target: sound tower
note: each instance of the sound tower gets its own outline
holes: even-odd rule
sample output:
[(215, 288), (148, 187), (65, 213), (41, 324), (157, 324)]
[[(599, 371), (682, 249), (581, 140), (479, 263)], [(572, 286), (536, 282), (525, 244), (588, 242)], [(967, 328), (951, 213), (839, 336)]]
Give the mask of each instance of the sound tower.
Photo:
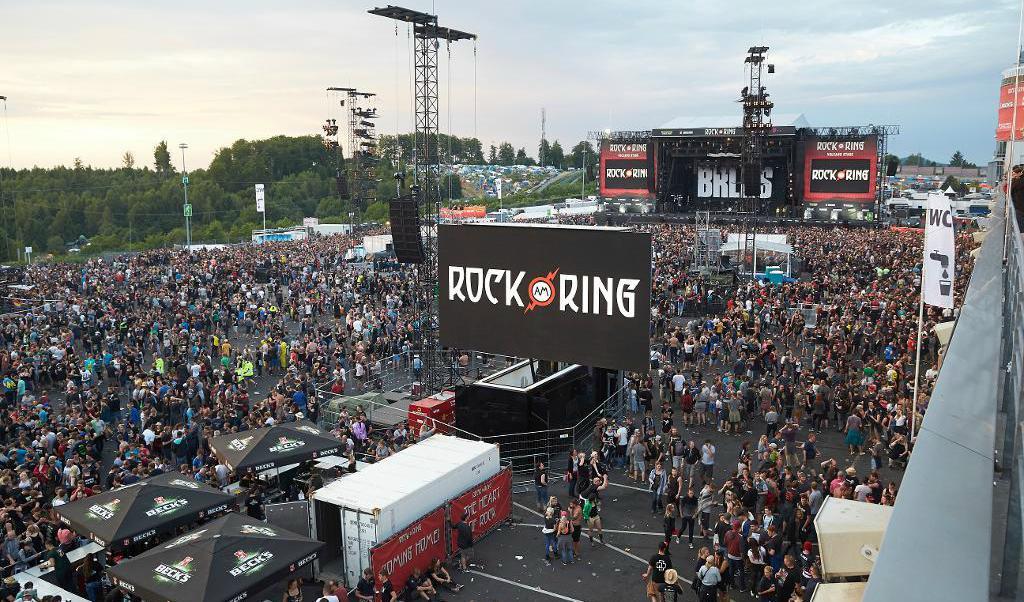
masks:
[(896, 175), (899, 167), (899, 160), (895, 158), (890, 158), (886, 166), (886, 176), (892, 177)]
[(414, 193), (393, 198), (390, 203), (390, 217), (393, 246), (397, 260), (401, 263), (411, 263), (416, 264), (425, 262), (425, 255), (420, 222), (418, 196)]

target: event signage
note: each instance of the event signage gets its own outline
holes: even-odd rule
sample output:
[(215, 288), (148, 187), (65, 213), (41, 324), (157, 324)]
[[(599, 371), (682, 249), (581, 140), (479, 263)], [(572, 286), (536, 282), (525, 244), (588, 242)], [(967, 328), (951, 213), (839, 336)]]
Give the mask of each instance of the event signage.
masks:
[[(722, 200), (743, 198), (747, 195), (742, 185), (742, 180), (738, 162), (733, 161), (699, 162), (696, 171), (696, 197), (700, 199)], [(774, 166), (766, 165), (762, 170), (758, 195), (761, 199), (771, 199), (776, 196), (781, 199), (781, 193), (784, 189), (784, 182), (778, 181), (777, 174), (782, 173)]]
[[(744, 136), (746, 131), (743, 127), (721, 127), (719, 128), (688, 128), (658, 129), (652, 130), (652, 136), (657, 137), (729, 137)], [(792, 135), (796, 133), (796, 126), (773, 126), (769, 131), (769, 135)]]
[(159, 582), (170, 583), (187, 583), (191, 578), (193, 570), (193, 557), (186, 556), (180, 561), (170, 565), (162, 563), (157, 565), (154, 569), (154, 579)]
[(255, 184), (255, 188), (256, 210), (259, 213), (265, 213), (265, 184)]
[(615, 142), (606, 139), (602, 142), (600, 154), (600, 195), (606, 197), (650, 197), (650, 185), (653, 180), (654, 171), (649, 150), (649, 142), (645, 140), (637, 142)]
[(370, 554), (370, 563), (376, 576), (383, 569), (387, 568), (393, 583), (404, 584), (417, 566), (425, 572), (433, 559), (445, 557), (445, 514), (444, 507), (440, 507), (413, 523), (405, 529), (371, 549)]
[(922, 292), (923, 302), (933, 306), (952, 309), (954, 297), (955, 263), (955, 240), (950, 199), (944, 194), (934, 193), (928, 194), (928, 204), (925, 224)]
[[(481, 538), (507, 520), (511, 513), (511, 471), (504, 470), (483, 483), (467, 491), (450, 502), (449, 516), (452, 523), (459, 521), (464, 511), (468, 513), (466, 520), (471, 527), (474, 542)], [(451, 536), (451, 551), (453, 555), (457, 550), (457, 539)]]
[(997, 141), (1006, 141), (1010, 139), (1014, 124), (1014, 114), (1016, 111), (1016, 135), (1012, 137), (1017, 141), (1024, 136), (1024, 83), (1016, 87), (1012, 79), (1000, 87), (996, 136)]
[(829, 201), (874, 202), (876, 194), (877, 158), (877, 135), (822, 139), (810, 138), (804, 142), (804, 200), (810, 202)]
[(531, 226), (500, 224), (440, 225), (439, 230), (439, 310), (441, 343), (449, 347), (561, 361), (608, 368), (643, 370), (649, 361), (649, 337), (651, 273), (651, 234), (610, 228)]

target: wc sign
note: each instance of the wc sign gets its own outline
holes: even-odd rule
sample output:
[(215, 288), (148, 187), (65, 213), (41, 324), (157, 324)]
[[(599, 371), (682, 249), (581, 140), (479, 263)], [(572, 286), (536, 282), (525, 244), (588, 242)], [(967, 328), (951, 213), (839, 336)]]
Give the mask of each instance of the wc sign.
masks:
[(934, 192), (929, 194), (925, 226), (923, 258), (922, 297), (925, 303), (933, 306), (952, 309), (954, 304), (955, 260), (955, 235), (950, 200), (945, 194)]

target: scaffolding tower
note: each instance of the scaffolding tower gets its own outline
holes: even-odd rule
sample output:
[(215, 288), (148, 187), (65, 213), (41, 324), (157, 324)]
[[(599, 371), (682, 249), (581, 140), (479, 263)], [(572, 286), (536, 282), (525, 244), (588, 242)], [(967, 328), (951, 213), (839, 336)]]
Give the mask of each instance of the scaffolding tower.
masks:
[(438, 337), (437, 300), (438, 282), (437, 244), (436, 231), (440, 213), (440, 163), (438, 150), (439, 108), (438, 69), (438, 50), (441, 40), (449, 44), (462, 40), (477, 39), (474, 34), (439, 26), (436, 15), (390, 5), (367, 11), (372, 14), (411, 24), (414, 43), (413, 47), (415, 124), (413, 152), (413, 194), (422, 215), (422, 221), (430, 233), (423, 242), (425, 258), (418, 271), (418, 279), (423, 296), (421, 303), (424, 313), (422, 336), (423, 383), (428, 393), (440, 391), (451, 381), (451, 366), (443, 357)]

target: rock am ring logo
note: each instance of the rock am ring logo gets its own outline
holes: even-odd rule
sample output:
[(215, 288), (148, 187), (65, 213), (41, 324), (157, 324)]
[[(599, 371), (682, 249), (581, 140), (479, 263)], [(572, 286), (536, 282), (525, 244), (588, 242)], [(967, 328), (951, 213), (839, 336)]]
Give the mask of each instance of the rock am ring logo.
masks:
[(533, 279), (529, 284), (528, 291), (528, 295), (530, 302), (523, 313), (529, 312), (536, 307), (544, 307), (552, 303), (555, 297), (555, 288), (554, 279), (559, 271), (559, 267), (544, 276), (540, 276)]

